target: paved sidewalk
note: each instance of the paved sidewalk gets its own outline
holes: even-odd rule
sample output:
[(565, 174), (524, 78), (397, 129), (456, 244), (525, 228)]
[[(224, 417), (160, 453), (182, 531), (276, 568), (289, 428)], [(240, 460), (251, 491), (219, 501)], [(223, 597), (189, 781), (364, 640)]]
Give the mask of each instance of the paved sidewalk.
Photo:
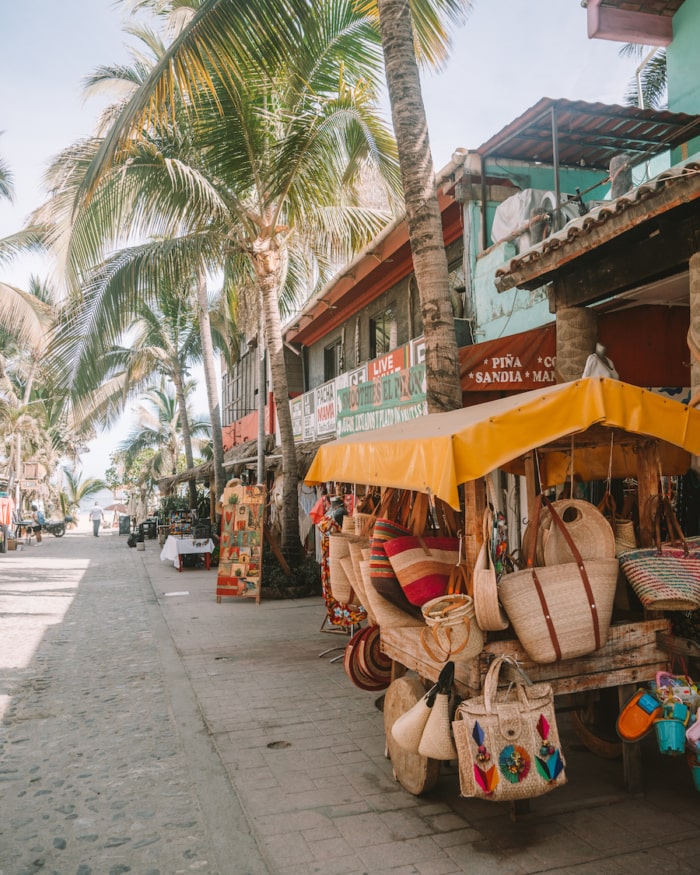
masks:
[(532, 802), (530, 814), (512, 823), (506, 806), (459, 798), (455, 770), (445, 769), (436, 789), (424, 798), (413, 797), (396, 784), (384, 752), (383, 716), (375, 705), (376, 695), (353, 687), (340, 664), (317, 655), (343, 638), (318, 632), (325, 612), (320, 599), (253, 602), (215, 599), (216, 569), (178, 571), (160, 560), (157, 541), (147, 541), (143, 553), (126, 547), (126, 538), (113, 534), (100, 539), (73, 534), (0, 559), (0, 692), (8, 695), (0, 770), (0, 821), (0, 874), (5, 875), (44, 871), (69, 875), (196, 872), (250, 875), (432, 875), (555, 872), (595, 873), (697, 872), (700, 801), (684, 762), (645, 748), (645, 797), (629, 797), (622, 789), (622, 764), (599, 759), (578, 745), (563, 716), (560, 720), (569, 784)]

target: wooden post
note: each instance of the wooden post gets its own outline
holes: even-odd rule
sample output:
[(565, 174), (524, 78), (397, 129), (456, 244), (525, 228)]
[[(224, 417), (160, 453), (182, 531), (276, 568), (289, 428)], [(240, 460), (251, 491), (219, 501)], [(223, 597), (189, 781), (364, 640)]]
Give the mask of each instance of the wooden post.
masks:
[(642, 441), (637, 447), (637, 469), (640, 547), (649, 547), (654, 545), (654, 524), (652, 514), (653, 498), (659, 494), (659, 481), (660, 465), (657, 441)]
[(473, 568), (482, 540), (482, 519), (486, 504), (485, 487), (483, 477), (464, 484), (465, 504), (465, 556), (468, 567)]

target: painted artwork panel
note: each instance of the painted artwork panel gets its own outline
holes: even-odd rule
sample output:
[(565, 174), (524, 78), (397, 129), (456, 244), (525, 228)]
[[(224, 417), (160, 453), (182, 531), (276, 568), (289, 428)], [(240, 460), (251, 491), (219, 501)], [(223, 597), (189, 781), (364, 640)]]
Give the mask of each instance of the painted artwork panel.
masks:
[(266, 491), (263, 485), (243, 485), (236, 479), (227, 484), (223, 494), (220, 551), (217, 580), (216, 596), (219, 603), (223, 597), (250, 598), (260, 601), (262, 576), (262, 550), (264, 515), (266, 500)]

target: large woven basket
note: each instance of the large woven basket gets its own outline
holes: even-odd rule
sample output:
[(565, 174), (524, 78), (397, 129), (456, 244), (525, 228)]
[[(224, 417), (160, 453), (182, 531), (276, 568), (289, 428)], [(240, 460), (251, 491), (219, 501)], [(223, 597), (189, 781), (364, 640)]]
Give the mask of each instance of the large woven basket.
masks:
[[(586, 501), (575, 499), (564, 499), (550, 503), (565, 526), (584, 560), (611, 558), (615, 556), (615, 535), (609, 522), (597, 507)], [(574, 557), (560, 529), (552, 525), (551, 515), (547, 509), (543, 509), (540, 524), (540, 536), (543, 540), (542, 551), (544, 565), (558, 565), (574, 562)]]
[(370, 561), (363, 560), (359, 563), (367, 602), (368, 617), (370, 610), (376, 621), (376, 624), (385, 629), (411, 627), (423, 627), (425, 624), (423, 620), (414, 617), (392, 604), (377, 593), (371, 580), (370, 573)]
[(340, 560), (344, 558), (350, 559), (349, 545), (350, 539), (356, 536), (340, 533), (336, 533), (329, 536), (329, 561), (330, 587), (333, 598), (342, 603), (346, 604), (352, 602), (353, 580), (346, 573)]
[[(616, 558), (587, 561), (583, 563), (591, 587), (592, 603), (583, 584), (578, 565), (573, 563), (545, 567), (529, 568), (502, 576), (499, 585), (499, 596), (518, 638), (533, 662), (548, 663), (584, 655), (602, 647), (608, 636), (619, 566)], [(542, 597), (538, 593), (534, 573), (540, 582)]]

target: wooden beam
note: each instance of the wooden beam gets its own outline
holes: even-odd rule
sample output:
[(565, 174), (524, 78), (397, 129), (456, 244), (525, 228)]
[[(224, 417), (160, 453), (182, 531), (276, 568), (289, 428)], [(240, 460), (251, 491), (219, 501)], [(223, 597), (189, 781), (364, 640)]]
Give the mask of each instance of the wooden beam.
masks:
[(671, 17), (640, 12), (626, 11), (600, 5), (600, 0), (589, 0), (587, 10), (588, 38), (604, 39), (627, 43), (658, 46), (668, 46), (673, 40), (673, 26)]
[(549, 292), (550, 310), (554, 312), (563, 307), (582, 306), (631, 289), (643, 284), (675, 274), (687, 268), (691, 256), (700, 249), (700, 216), (696, 211), (681, 216), (660, 218), (646, 225), (604, 243), (594, 250), (563, 267), (551, 276), (553, 283)]

